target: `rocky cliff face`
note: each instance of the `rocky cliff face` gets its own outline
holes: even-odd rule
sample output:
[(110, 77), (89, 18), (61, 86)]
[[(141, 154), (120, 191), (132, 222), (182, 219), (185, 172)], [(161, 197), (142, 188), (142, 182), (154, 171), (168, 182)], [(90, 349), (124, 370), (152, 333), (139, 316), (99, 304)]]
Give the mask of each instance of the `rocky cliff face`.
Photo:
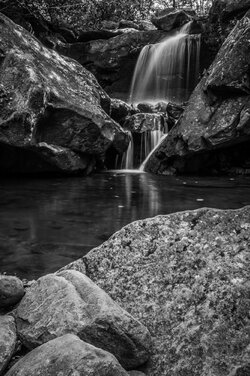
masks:
[(250, 143), (249, 116), (250, 109), (249, 82), (250, 21), (249, 12), (234, 28), (224, 43), (214, 62), (202, 79), (192, 95), (182, 117), (149, 161), (147, 169), (152, 172), (168, 174), (177, 173), (226, 173), (231, 172), (250, 173), (250, 156), (249, 147)]
[(96, 163), (103, 161), (106, 150), (112, 144), (120, 150), (127, 147), (127, 137), (119, 125), (112, 120), (107, 114), (110, 104), (110, 99), (101, 88), (92, 74), (75, 61), (46, 48), (25, 30), (11, 21), (6, 17), (0, 14), (0, 30), (1, 34), (0, 49), (1, 53), (0, 60), (0, 152), (1, 156), (0, 169), (5, 172), (17, 172), (34, 173), (54, 171), (72, 173), (86, 173), (91, 171)]

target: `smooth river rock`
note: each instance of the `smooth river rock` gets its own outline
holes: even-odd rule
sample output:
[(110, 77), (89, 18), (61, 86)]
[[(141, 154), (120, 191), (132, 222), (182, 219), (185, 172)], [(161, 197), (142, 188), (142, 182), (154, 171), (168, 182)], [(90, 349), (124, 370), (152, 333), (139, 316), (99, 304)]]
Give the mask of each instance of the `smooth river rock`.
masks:
[(241, 173), (250, 174), (250, 75), (249, 70), (250, 48), (250, 12), (242, 20), (238, 22), (222, 46), (213, 64), (205, 74), (191, 96), (187, 106), (181, 118), (149, 160), (146, 166), (146, 170), (156, 173), (169, 174), (218, 174)]
[(25, 293), (25, 292), (22, 281), (18, 278), (14, 276), (2, 275), (0, 273), (0, 308), (4, 308), (5, 309), (11, 307), (19, 302), (22, 298)]
[(148, 330), (117, 304), (101, 289), (86, 276), (79, 272), (74, 270), (59, 271), (56, 275), (50, 274), (42, 277), (29, 288), (17, 310), (17, 326), (18, 334), (25, 345), (31, 349), (59, 336), (69, 333), (77, 334), (81, 339), (93, 345), (101, 348), (114, 354), (123, 367), (127, 369), (133, 369), (146, 362), (149, 356), (150, 348), (150, 336)]
[(97, 163), (102, 163), (104, 159), (106, 150), (112, 145), (121, 152), (127, 148), (128, 138), (120, 126), (109, 117), (107, 113), (110, 109), (110, 99), (97, 82), (94, 76), (75, 61), (69, 58), (60, 56), (57, 52), (46, 48), (26, 30), (15, 24), (0, 13), (1, 50), (0, 101), (0, 172), (9, 173), (38, 173), (47, 172), (78, 173), (86, 174), (92, 171)]
[(3, 375), (6, 368), (15, 350), (15, 349), (17, 338), (15, 320), (13, 316), (10, 316), (6, 315), (2, 316), (0, 314), (0, 375)]
[(250, 322), (250, 206), (237, 210), (229, 210), (225, 211), (206, 208), (160, 216), (131, 223), (116, 233), (106, 242), (83, 257), (80, 261), (85, 263), (87, 275), (102, 288), (120, 305), (148, 327), (153, 337), (152, 356), (144, 372), (151, 376), (179, 376), (183, 375), (202, 376), (225, 376), (234, 375), (249, 376), (249, 362)]
[(128, 376), (127, 372), (123, 369), (115, 357), (111, 354), (82, 341), (76, 336), (71, 334), (67, 334), (63, 336), (50, 341), (40, 346), (26, 355), (20, 360), (7, 372), (6, 376), (33, 376), (37, 375), (42, 376), (66, 376), (70, 375), (78, 376), (82, 375), (87, 376)]

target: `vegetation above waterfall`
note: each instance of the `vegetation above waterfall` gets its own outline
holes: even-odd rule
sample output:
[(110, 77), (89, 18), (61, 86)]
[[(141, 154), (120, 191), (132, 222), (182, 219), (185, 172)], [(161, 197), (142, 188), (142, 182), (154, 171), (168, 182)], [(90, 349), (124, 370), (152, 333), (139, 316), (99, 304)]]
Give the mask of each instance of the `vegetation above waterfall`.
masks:
[(130, 0), (126, 1), (112, 0), (109, 1), (103, 0), (27, 0), (0, 0), (0, 11), (8, 14), (9, 16), (15, 12), (21, 16), (23, 14), (30, 14), (46, 20), (56, 25), (62, 24), (76, 28), (80, 30), (88, 28), (88, 29), (99, 28), (103, 20), (118, 21), (122, 19), (126, 19), (132, 21), (149, 19), (152, 14), (157, 10), (167, 7), (182, 8), (184, 7), (191, 8), (199, 14), (204, 14), (208, 12), (212, 4), (212, 0)]

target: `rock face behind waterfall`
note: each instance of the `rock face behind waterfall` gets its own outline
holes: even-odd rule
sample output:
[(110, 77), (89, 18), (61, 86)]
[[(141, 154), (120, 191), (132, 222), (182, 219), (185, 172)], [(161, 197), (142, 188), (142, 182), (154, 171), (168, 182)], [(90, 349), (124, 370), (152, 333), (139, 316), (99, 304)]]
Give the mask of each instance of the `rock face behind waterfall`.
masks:
[(195, 90), (190, 99), (183, 116), (151, 158), (146, 167), (149, 171), (168, 174), (177, 173), (246, 173), (250, 173), (250, 78), (249, 74), (250, 44), (250, 20), (249, 13), (240, 21), (239, 21), (224, 43), (214, 62)]
[(157, 30), (143, 31), (135, 30), (131, 32), (121, 34), (107, 40), (102, 39), (90, 41), (85, 43), (81, 42), (73, 44), (62, 44), (58, 47), (58, 51), (65, 55), (77, 60), (81, 64), (94, 73), (98, 80), (107, 92), (116, 93), (124, 93), (124, 99), (127, 99), (133, 74), (135, 64), (140, 51), (145, 45), (150, 44), (158, 43), (167, 36), (166, 32)]
[(109, 111), (110, 100), (106, 93), (102, 90), (93, 75), (76, 62), (68, 58), (61, 57), (59, 54), (44, 47), (24, 29), (10, 21), (7, 17), (0, 15), (1, 48), (0, 75), (0, 105), (1, 109), (0, 120), (0, 170), (6, 172), (15, 172), (34, 173), (56, 171), (71, 173), (80, 172), (90, 172), (97, 160), (101, 161), (104, 157), (105, 152), (111, 144), (118, 147), (124, 142), (124, 149), (126, 145), (126, 136), (118, 124), (111, 119), (104, 110)]
[(145, 373), (151, 376), (209, 376), (249, 376), (250, 310), (250, 271), (249, 267), (250, 223), (250, 206), (242, 209), (224, 211), (204, 208), (198, 210), (177, 213), (134, 222), (126, 226), (99, 247), (93, 250), (77, 262), (78, 266), (85, 265), (86, 274), (112, 297), (119, 304), (147, 326), (153, 337), (152, 356)]

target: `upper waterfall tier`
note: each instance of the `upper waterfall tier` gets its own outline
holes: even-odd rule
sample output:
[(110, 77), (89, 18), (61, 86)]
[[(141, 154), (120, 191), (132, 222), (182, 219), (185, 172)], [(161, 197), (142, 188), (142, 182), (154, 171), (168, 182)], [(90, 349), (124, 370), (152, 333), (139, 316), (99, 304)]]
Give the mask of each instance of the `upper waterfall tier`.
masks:
[(200, 35), (188, 35), (189, 24), (187, 24), (177, 33), (173, 36), (166, 38), (160, 43), (152, 45), (148, 45), (143, 48), (140, 54), (136, 65), (132, 82), (129, 100), (130, 103), (148, 102), (171, 101), (176, 103), (180, 103), (187, 100), (198, 80), (199, 72), (200, 40)]

